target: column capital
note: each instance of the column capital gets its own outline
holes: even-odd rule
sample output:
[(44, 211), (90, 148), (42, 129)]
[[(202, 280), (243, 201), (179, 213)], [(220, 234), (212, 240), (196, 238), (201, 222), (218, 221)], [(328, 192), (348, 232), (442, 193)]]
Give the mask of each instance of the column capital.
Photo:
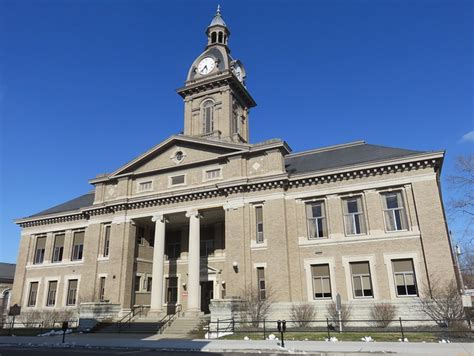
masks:
[(198, 219), (202, 217), (198, 210), (194, 209), (186, 211), (185, 217), (186, 216), (188, 218), (194, 217), (198, 218)]
[(154, 222), (156, 222), (158, 221), (162, 223), (166, 223), (169, 222), (163, 214), (157, 214), (153, 215), (151, 220)]

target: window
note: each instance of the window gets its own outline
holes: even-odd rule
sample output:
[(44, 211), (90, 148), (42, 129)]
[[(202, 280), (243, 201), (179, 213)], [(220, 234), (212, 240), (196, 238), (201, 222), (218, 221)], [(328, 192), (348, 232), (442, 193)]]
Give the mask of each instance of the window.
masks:
[(45, 249), (46, 241), (46, 237), (44, 236), (40, 237), (37, 237), (36, 244), (34, 259), (34, 264), (39, 264), (43, 263), (44, 259)]
[(85, 231), (80, 231), (74, 233), (73, 243), (72, 256), (71, 260), (74, 261), (82, 260), (83, 256), (83, 248)]
[(48, 292), (47, 297), (46, 306), (54, 306), (55, 304), (56, 299), (57, 287), (58, 282), (56, 281), (50, 281), (48, 287)]
[(141, 277), (140, 275), (136, 275), (135, 277), (135, 281), (134, 288), (135, 292), (140, 292), (141, 290)]
[(353, 292), (355, 298), (368, 297), (373, 297), (373, 293), (371, 279), (370, 271), (369, 262), (356, 262), (350, 263), (353, 285)]
[(152, 277), (148, 276), (150, 277), (147, 277), (147, 286), (146, 288), (147, 292), (151, 292), (152, 290)]
[(398, 192), (383, 193), (383, 207), (385, 219), (386, 227), (388, 231), (398, 231), (407, 229), (407, 222), (405, 209), (402, 196), (402, 194), (399, 190)]
[(65, 233), (60, 233), (62, 234), (56, 234), (54, 237), (54, 244), (53, 249), (52, 262), (61, 262), (63, 258), (64, 243), (65, 237)]
[(255, 212), (256, 232), (256, 243), (263, 243), (264, 241), (264, 236), (263, 215), (263, 206), (259, 205), (261, 206), (255, 206)]
[(38, 287), (39, 283), (37, 282), (31, 282), (30, 284), (30, 288), (29, 293), (27, 306), (29, 307), (33, 307), (36, 305), (36, 301), (38, 292)]
[(416, 280), (415, 275), (413, 263), (413, 259), (405, 259), (401, 260), (393, 260), (392, 262), (394, 274), (395, 285), (397, 296), (416, 296), (417, 294)]
[(239, 133), (238, 116), (236, 109), (235, 107), (232, 115), (231, 128), (231, 132), (232, 134), (236, 134)]
[(180, 185), (185, 184), (185, 175), (176, 175), (178, 176), (174, 176), (170, 177), (170, 184), (173, 185)]
[(139, 226), (137, 229), (137, 236), (136, 234), (137, 244), (140, 245), (144, 245), (145, 239), (146, 241), (145, 234), (145, 228), (143, 226)]
[(259, 300), (265, 300), (266, 298), (265, 276), (264, 273), (264, 267), (257, 267), (257, 278), (258, 296)]
[(99, 290), (99, 300), (100, 302), (104, 302), (105, 298), (105, 287), (106, 277), (100, 277)]
[(138, 186), (138, 191), (141, 192), (148, 191), (152, 190), (152, 181), (147, 181), (143, 182), (140, 182)]
[(104, 231), (103, 250), (103, 257), (108, 257), (109, 255), (110, 238), (111, 226), (112, 225), (108, 225), (104, 226)]
[(207, 170), (205, 172), (205, 178), (206, 180), (210, 180), (217, 179), (221, 177), (221, 169), (219, 168), (215, 168), (217, 169), (213, 169)]
[(203, 132), (204, 134), (213, 132), (214, 130), (213, 113), (214, 115), (214, 105), (212, 101), (208, 100), (203, 105)]
[(343, 199), (343, 204), (344, 220), (345, 230), (347, 235), (357, 235), (366, 233), (366, 228), (364, 215), (362, 203), (362, 199), (360, 196), (358, 197)]
[(311, 265), (311, 269), (313, 288), (313, 298), (317, 299), (332, 298), (330, 278), (329, 264), (322, 264), (320, 265)]
[(318, 202), (311, 202), (306, 205), (307, 222), (308, 230), (308, 235), (310, 239), (319, 238), (324, 238), (328, 236), (327, 231), (326, 219), (325, 214), (325, 204), (322, 200)]
[(211, 43), (215, 43), (216, 42), (216, 38), (217, 36), (216, 32), (212, 32), (211, 35)]
[(67, 298), (66, 305), (70, 306), (71, 305), (76, 305), (78, 282), (78, 280), (77, 279), (73, 279), (68, 281), (68, 285)]
[(214, 243), (214, 239), (207, 239), (205, 240), (200, 240), (200, 256), (203, 257), (209, 257), (214, 256), (215, 248)]
[(166, 303), (175, 303), (177, 302), (178, 290), (178, 278), (176, 277), (170, 277), (166, 278)]
[(181, 243), (179, 242), (169, 242), (167, 245), (167, 249), (166, 253), (167, 257), (168, 260), (172, 259), (176, 259), (180, 258), (181, 250)]

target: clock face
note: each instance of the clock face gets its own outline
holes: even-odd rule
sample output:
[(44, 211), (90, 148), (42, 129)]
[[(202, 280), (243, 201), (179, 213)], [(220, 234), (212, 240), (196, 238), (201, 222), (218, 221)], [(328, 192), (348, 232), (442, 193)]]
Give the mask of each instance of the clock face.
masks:
[(199, 62), (198, 67), (198, 71), (201, 75), (205, 75), (209, 73), (214, 69), (215, 65), (215, 61), (214, 59), (210, 57), (206, 57)]

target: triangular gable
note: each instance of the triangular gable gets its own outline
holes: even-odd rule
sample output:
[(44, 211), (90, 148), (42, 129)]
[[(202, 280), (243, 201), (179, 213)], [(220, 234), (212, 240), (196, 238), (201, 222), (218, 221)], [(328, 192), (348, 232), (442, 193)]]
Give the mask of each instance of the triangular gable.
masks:
[[(172, 136), (166, 140), (155, 146), (146, 152), (118, 169), (108, 177), (111, 178), (121, 175), (133, 172), (140, 173), (157, 169), (177, 167), (181, 165), (213, 158), (229, 153), (247, 150), (248, 145), (240, 144), (226, 143), (204, 139), (184, 136)], [(174, 159), (175, 153), (182, 150), (184, 157), (178, 165)]]

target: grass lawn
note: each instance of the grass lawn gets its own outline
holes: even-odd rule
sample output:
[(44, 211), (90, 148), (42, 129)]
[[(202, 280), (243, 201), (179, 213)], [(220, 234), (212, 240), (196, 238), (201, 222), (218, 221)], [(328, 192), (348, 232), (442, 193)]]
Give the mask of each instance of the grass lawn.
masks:
[[(331, 336), (335, 336), (340, 341), (361, 341), (361, 337), (370, 336), (376, 341), (398, 342), (401, 337), (401, 333), (383, 332), (385, 333), (369, 332), (349, 332), (345, 333), (331, 332)], [(327, 337), (327, 333), (319, 332), (287, 332), (285, 335), (285, 340), (292, 341), (301, 341), (306, 339), (312, 341), (324, 341)], [(407, 332), (404, 336), (411, 342), (420, 342), (424, 341), (429, 342), (436, 342), (441, 339), (440, 333), (420, 332), (413, 333)], [(235, 334), (222, 337), (221, 339), (237, 340), (241, 340), (246, 336), (253, 340), (263, 340), (263, 333), (255, 332), (250, 333), (242, 331), (243, 332), (236, 332)], [(274, 333), (275, 337), (280, 337), (279, 333)], [(266, 333), (267, 337), (271, 333)]]

